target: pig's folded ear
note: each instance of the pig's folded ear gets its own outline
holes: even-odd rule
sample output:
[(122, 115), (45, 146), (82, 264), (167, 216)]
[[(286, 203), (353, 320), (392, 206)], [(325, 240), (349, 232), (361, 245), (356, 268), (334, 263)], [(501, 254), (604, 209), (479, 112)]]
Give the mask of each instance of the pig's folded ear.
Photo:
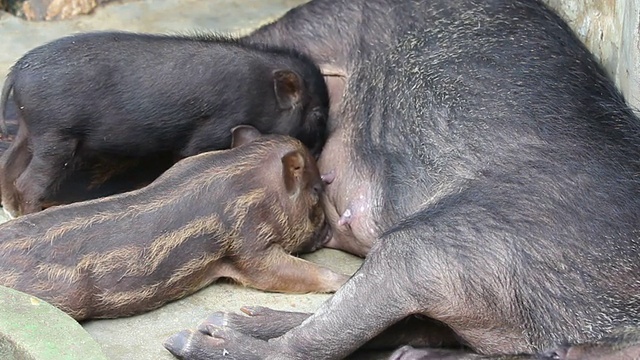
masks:
[(274, 90), (279, 107), (284, 110), (293, 108), (299, 104), (302, 98), (303, 82), (300, 76), (296, 73), (289, 70), (277, 70), (273, 72)]
[(305, 166), (305, 160), (303, 155), (298, 151), (291, 151), (282, 157), (283, 171), (283, 178), (287, 192), (292, 195), (299, 191), (303, 185), (303, 178)]
[(252, 126), (246, 125), (240, 125), (231, 129), (232, 136), (231, 149), (251, 142), (262, 135), (260, 132)]

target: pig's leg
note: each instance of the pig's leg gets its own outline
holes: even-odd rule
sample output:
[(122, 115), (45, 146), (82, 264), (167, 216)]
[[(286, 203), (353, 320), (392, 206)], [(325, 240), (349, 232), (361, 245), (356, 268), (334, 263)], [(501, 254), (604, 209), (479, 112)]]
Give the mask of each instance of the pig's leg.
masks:
[(58, 139), (52, 140), (34, 138), (32, 141), (32, 158), (29, 164), (25, 170), (18, 178), (16, 182), (16, 189), (20, 195), (21, 201), (22, 214), (28, 214), (42, 210), (42, 202), (47, 197), (47, 193), (53, 190), (54, 186), (62, 181), (69, 168), (71, 168), (73, 158), (77, 145), (77, 141), (72, 139)]
[(283, 249), (274, 245), (267, 253), (259, 253), (259, 257), (253, 257), (235, 266), (231, 273), (225, 275), (239, 282), (261, 290), (292, 293), (325, 292), (334, 292), (348, 280), (349, 276), (336, 273), (329, 269), (286, 253)]
[[(246, 316), (235, 313), (217, 312), (212, 314), (198, 326), (198, 330), (206, 334), (211, 326), (228, 327), (252, 337), (264, 340), (279, 337), (300, 324), (313, 314), (309, 313), (293, 312), (275, 310), (260, 306), (250, 307), (245, 306), (240, 309)], [(391, 350), (403, 345), (443, 347), (459, 347), (460, 343), (452, 330), (443, 324), (431, 319), (414, 316), (407, 316), (365, 344), (363, 349)]]
[(22, 174), (28, 165), (31, 159), (31, 154), (28, 145), (28, 132), (25, 126), (23, 125), (19, 127), (18, 132), (14, 140), (10, 146), (0, 158), (0, 192), (2, 195), (2, 205), (4, 212), (11, 217), (15, 217), (19, 215), (19, 198), (16, 193), (15, 184), (16, 179)]
[(415, 271), (407, 272), (407, 268), (416, 266), (412, 262), (413, 256), (401, 256), (407, 263), (399, 264), (391, 259), (399, 258), (393, 241), (380, 241), (382, 247), (374, 248), (359, 271), (310, 317), (299, 326), (289, 331), (283, 336), (265, 341), (248, 336), (229, 328), (212, 326), (208, 328), (210, 336), (199, 332), (182, 332), (168, 339), (165, 345), (174, 355), (186, 359), (198, 359), (207, 356), (211, 359), (225, 359), (223, 353), (243, 359), (296, 359), (305, 358), (311, 353), (315, 359), (338, 359), (343, 358), (392, 325), (408, 315), (419, 311), (419, 302), (408, 289), (412, 281), (407, 277)]

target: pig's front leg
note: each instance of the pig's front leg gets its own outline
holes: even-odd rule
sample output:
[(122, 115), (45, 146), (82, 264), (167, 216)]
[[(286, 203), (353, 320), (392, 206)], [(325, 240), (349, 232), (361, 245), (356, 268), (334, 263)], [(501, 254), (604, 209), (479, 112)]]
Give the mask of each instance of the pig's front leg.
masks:
[(388, 327), (418, 310), (418, 302), (406, 289), (408, 280), (393, 262), (386, 259), (386, 254), (372, 252), (360, 270), (326, 302), (321, 306), (319, 310), (300, 325), (282, 336), (265, 341), (250, 336), (225, 326), (207, 326), (205, 332), (191, 331), (184, 331), (172, 337), (164, 344), (172, 353), (182, 359), (306, 359), (311, 353), (314, 359), (341, 359), (354, 351)]
[[(245, 315), (236, 313), (220, 312), (213, 313), (197, 327), (200, 332), (207, 334), (212, 327), (227, 327), (246, 335), (263, 340), (267, 340), (281, 336), (301, 323), (313, 314), (297, 312), (281, 311), (259, 306), (245, 306), (240, 309)], [(431, 319), (412, 315), (401, 320), (365, 344), (362, 348), (372, 350), (392, 350), (407, 344), (423, 347), (445, 347), (449, 348), (461, 346), (454, 332), (444, 324)]]

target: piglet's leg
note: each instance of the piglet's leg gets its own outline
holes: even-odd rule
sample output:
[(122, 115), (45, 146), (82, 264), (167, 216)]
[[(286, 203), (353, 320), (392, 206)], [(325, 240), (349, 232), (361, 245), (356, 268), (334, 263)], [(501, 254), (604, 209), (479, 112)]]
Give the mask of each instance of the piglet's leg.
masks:
[(25, 170), (18, 178), (16, 182), (16, 189), (21, 197), (22, 214), (28, 214), (42, 210), (42, 202), (47, 197), (48, 193), (54, 189), (55, 185), (61, 182), (66, 174), (71, 165), (77, 144), (77, 140), (67, 139), (54, 139), (32, 138), (33, 152), (31, 161)]
[(228, 276), (241, 283), (261, 290), (278, 292), (295, 293), (324, 292), (334, 292), (348, 280), (349, 276), (337, 273), (327, 268), (291, 255), (278, 246), (274, 246), (265, 254), (260, 252), (259, 257), (253, 257), (244, 261), (236, 266), (236, 271)]
[(21, 126), (16, 137), (8, 149), (4, 152), (0, 158), (0, 190), (2, 201), (2, 205), (5, 212), (11, 217), (15, 217), (19, 215), (19, 197), (17, 196), (14, 184), (16, 180), (24, 171), (31, 160), (31, 154), (28, 148), (28, 133), (25, 126)]

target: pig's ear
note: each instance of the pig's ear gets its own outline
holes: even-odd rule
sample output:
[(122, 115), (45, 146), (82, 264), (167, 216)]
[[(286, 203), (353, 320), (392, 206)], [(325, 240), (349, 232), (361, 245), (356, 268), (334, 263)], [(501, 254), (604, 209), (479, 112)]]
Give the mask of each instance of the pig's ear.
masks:
[(303, 82), (299, 75), (292, 71), (288, 70), (277, 70), (273, 72), (274, 90), (279, 107), (284, 110), (293, 108), (299, 104), (302, 98)]
[(287, 192), (291, 195), (295, 194), (303, 185), (303, 179), (305, 164), (304, 156), (298, 151), (291, 151), (282, 157), (283, 171), (283, 178)]
[(251, 126), (247, 125), (240, 125), (231, 129), (232, 136), (231, 149), (251, 142), (257, 138), (261, 136), (261, 134), (258, 130)]

